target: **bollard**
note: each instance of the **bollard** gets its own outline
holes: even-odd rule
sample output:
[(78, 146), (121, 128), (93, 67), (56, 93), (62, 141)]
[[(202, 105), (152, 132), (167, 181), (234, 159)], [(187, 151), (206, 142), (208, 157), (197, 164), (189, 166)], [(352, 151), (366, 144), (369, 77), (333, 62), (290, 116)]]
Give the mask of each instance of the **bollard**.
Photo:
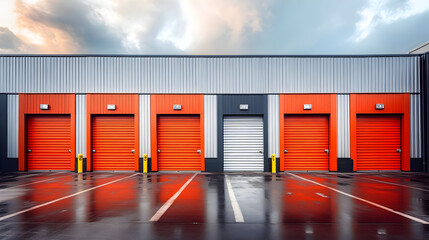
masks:
[(276, 173), (276, 155), (274, 154), (271, 155), (272, 161), (272, 173)]
[(147, 173), (148, 171), (148, 154), (144, 154), (143, 157), (143, 173)]
[(83, 154), (78, 154), (78, 173), (82, 173), (83, 171)]

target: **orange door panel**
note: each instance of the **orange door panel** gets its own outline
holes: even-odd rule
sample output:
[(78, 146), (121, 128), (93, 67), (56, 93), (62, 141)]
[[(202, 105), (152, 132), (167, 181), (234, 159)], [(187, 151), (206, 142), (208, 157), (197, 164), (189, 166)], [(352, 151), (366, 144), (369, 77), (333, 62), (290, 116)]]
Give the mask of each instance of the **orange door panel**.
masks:
[(133, 171), (135, 168), (135, 158), (133, 151), (135, 147), (135, 132), (134, 119), (133, 115), (94, 115), (92, 118), (92, 166), (94, 171), (110, 171), (114, 170), (121, 171)]
[(284, 154), (284, 168), (286, 171), (307, 170), (321, 170), (328, 171), (329, 167), (329, 154), (324, 151), (329, 148), (329, 132), (328, 115), (285, 115), (284, 122), (284, 149), (288, 152)]
[(70, 170), (71, 158), (71, 136), (70, 132), (71, 124), (69, 115), (33, 115), (28, 117), (27, 122), (27, 142), (28, 170)]
[(357, 170), (401, 170), (401, 152), (397, 149), (401, 149), (401, 119), (400, 115), (357, 115), (356, 131), (357, 161)]
[(158, 145), (158, 171), (179, 170), (201, 170), (201, 155), (197, 150), (201, 151), (200, 124), (200, 120), (199, 116), (191, 115), (168, 115), (162, 116), (162, 115), (158, 117), (157, 135)]

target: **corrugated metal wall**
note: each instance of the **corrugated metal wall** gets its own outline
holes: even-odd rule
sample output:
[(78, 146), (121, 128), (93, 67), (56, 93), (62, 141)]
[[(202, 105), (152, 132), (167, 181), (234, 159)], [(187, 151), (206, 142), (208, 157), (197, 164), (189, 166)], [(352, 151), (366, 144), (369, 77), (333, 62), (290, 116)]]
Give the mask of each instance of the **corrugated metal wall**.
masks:
[(76, 95), (76, 110), (75, 108), (76, 114), (76, 158), (78, 154), (83, 154), (84, 158), (88, 157), (87, 156), (86, 147), (86, 115), (87, 117), (86, 108), (86, 95)]
[(347, 93), (347, 95), (337, 95), (337, 158), (350, 158), (350, 97)]
[(234, 93), (243, 94), (261, 93), (265, 94), (288, 93), (354, 93), (377, 92), (409, 92), (418, 93), (420, 89), (419, 75), (420, 73), (419, 56), (403, 56), (399, 57), (0, 57), (0, 93), (48, 93), (52, 92), (61, 93), (69, 92), (74, 93), (191, 93), (214, 94)]
[(204, 95), (204, 126), (205, 158), (217, 158), (217, 95)]
[(150, 95), (139, 95), (139, 150), (139, 157), (142, 158), (144, 154), (148, 154), (149, 159), (151, 156), (151, 151), (150, 130)]
[(279, 123), (280, 119), (279, 114), (280, 109), (279, 108), (279, 95), (268, 95), (268, 150), (267, 157), (271, 159), (271, 154), (276, 154), (276, 157), (280, 158), (280, 130)]
[(411, 150), (410, 152), (411, 158), (421, 158), (422, 156), (422, 141), (421, 130), (422, 132), (421, 123), (421, 102), (420, 95), (418, 94), (411, 94), (410, 109), (410, 135), (411, 133), (410, 140)]
[(8, 126), (7, 133), (8, 143), (7, 147), (8, 147), (7, 157), (10, 158), (18, 158), (18, 148), (19, 144), (18, 140), (19, 130), (19, 95), (8, 95), (7, 98), (7, 128)]

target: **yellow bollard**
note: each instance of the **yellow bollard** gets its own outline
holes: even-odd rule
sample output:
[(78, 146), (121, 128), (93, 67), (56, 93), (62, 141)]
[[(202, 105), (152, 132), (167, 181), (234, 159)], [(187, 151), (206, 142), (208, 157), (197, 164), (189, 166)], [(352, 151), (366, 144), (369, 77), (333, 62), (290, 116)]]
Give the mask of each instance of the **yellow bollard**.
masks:
[(143, 173), (147, 173), (148, 171), (148, 154), (144, 154), (143, 157)]
[(78, 173), (82, 173), (83, 171), (83, 154), (78, 154)]
[(276, 155), (274, 154), (271, 155), (272, 159), (272, 173), (276, 173)]

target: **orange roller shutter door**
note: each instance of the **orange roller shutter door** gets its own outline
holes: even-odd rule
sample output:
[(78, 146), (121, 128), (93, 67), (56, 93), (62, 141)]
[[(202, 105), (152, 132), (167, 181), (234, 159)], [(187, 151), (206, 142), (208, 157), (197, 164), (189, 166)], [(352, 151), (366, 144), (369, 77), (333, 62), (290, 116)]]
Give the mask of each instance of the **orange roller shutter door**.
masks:
[(284, 169), (287, 171), (295, 171), (318, 170), (329, 171), (329, 154), (325, 152), (325, 148), (329, 150), (329, 130), (328, 115), (285, 115), (284, 122), (284, 149), (288, 152), (284, 154)]
[(357, 170), (401, 170), (401, 150), (402, 152), (401, 143), (401, 115), (357, 115), (356, 130), (357, 164)]
[(197, 171), (201, 170), (201, 153), (197, 152), (201, 150), (200, 118), (196, 115), (159, 115), (158, 118), (157, 134), (158, 156), (158, 171), (181, 170), (193, 170)]
[(28, 170), (70, 170), (71, 147), (72, 149), (70, 131), (71, 126), (70, 115), (29, 115), (27, 121), (27, 142)]
[(92, 167), (94, 171), (133, 171), (135, 168), (135, 136), (134, 115), (94, 115), (92, 118)]

